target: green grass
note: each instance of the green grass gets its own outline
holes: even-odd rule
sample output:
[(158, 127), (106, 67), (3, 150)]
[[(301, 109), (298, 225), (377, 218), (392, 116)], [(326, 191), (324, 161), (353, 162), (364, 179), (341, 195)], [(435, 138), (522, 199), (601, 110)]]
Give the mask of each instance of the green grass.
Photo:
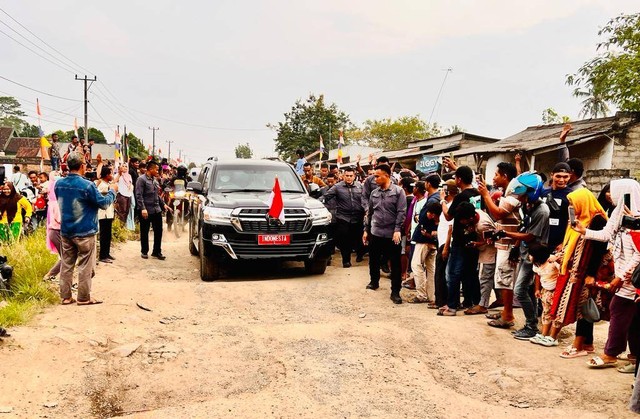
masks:
[(0, 296), (0, 300), (4, 298), (9, 304), (0, 309), (0, 327), (8, 327), (23, 324), (27, 321), (43, 307), (58, 302), (59, 298), (56, 291), (42, 279), (57, 260), (57, 255), (52, 254), (46, 247), (45, 238), (46, 232), (44, 228), (40, 228), (32, 236), (22, 237), (20, 241), (0, 247), (0, 254), (7, 256), (8, 262), (15, 269), (11, 283), (11, 294), (7, 296)]

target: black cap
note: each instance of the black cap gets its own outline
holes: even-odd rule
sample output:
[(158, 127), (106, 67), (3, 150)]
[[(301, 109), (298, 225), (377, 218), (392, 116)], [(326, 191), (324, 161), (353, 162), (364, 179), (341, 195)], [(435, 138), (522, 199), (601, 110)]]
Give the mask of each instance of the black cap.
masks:
[(553, 167), (552, 172), (553, 173), (557, 173), (562, 172), (571, 173), (571, 169), (569, 165), (567, 163), (563, 162), (559, 162)]

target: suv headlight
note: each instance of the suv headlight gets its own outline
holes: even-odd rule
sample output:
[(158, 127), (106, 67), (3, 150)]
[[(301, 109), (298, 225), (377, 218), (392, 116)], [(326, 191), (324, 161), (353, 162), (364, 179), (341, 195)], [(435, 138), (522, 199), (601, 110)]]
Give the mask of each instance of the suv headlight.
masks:
[(210, 222), (226, 224), (230, 224), (230, 221), (232, 209), (209, 207), (208, 206), (203, 208), (203, 217), (205, 222)]
[(331, 213), (325, 208), (324, 207), (320, 208), (311, 210), (311, 218), (313, 226), (322, 225), (326, 225), (330, 224), (332, 217)]

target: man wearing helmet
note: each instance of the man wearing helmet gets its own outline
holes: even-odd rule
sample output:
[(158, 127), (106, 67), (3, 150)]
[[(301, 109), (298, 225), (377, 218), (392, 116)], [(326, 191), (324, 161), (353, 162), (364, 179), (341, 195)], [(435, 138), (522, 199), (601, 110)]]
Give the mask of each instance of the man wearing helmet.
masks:
[[(525, 172), (512, 180), (506, 190), (506, 195), (515, 195), (521, 203), (524, 214), (523, 225), (518, 232), (500, 230), (498, 235), (520, 241), (519, 258), (519, 264), (514, 293), (521, 305), (526, 318), (526, 325), (514, 333), (515, 339), (527, 340), (534, 336), (538, 333), (537, 322), (537, 312), (536, 307), (528, 292), (534, 278), (532, 264), (528, 259), (528, 243), (537, 242), (547, 245), (549, 234), (549, 207), (540, 199), (543, 191), (543, 182), (539, 175), (533, 172)], [(513, 313), (505, 313), (507, 306), (503, 312), (503, 318), (513, 318)]]

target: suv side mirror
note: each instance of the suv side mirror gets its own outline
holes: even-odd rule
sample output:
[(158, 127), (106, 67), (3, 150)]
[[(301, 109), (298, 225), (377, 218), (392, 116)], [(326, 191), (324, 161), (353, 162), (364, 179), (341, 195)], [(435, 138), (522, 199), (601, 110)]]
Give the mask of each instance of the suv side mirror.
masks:
[(320, 188), (317, 184), (313, 183), (310, 183), (308, 186), (308, 191), (310, 196), (314, 198), (317, 198), (321, 196), (321, 193)]
[(188, 183), (186, 189), (189, 191), (191, 191), (198, 194), (202, 194), (203, 192), (203, 188), (201, 183), (196, 181), (193, 181)]

